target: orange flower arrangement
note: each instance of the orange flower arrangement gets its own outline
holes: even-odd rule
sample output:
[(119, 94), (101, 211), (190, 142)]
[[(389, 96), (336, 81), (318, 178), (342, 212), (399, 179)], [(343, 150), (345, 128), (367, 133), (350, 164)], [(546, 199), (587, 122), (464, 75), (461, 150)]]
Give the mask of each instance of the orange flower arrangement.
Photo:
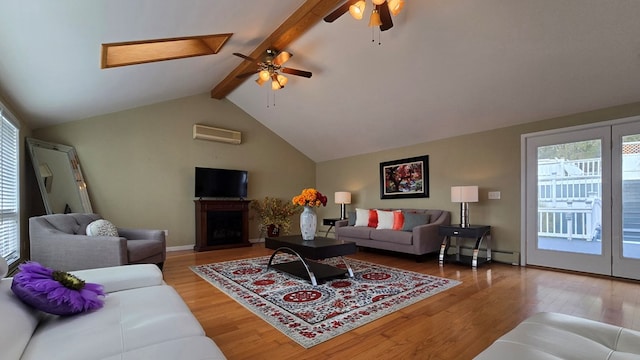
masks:
[(302, 190), (301, 194), (293, 197), (292, 202), (293, 204), (301, 206), (317, 207), (322, 206), (326, 206), (327, 201), (327, 197), (322, 194), (314, 188), (308, 188)]

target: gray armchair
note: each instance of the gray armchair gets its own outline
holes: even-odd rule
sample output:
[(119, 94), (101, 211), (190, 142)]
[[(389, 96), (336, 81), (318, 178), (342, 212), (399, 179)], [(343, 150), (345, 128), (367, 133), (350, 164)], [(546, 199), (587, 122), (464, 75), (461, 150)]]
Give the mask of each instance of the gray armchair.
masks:
[(73, 214), (54, 214), (29, 218), (29, 225), (31, 260), (56, 270), (67, 271), (142, 263), (156, 263), (161, 270), (166, 257), (166, 244), (164, 231), (160, 230), (134, 229), (118, 228), (119, 237), (103, 236), (86, 236), (86, 226), (96, 220), (101, 219), (101, 215), (91, 214), (71, 213)]

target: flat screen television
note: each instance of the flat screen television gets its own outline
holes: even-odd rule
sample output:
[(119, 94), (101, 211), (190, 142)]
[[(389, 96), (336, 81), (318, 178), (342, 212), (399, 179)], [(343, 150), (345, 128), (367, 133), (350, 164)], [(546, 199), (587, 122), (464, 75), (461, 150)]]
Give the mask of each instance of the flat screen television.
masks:
[(243, 170), (236, 170), (208, 168), (195, 167), (195, 197), (202, 198), (239, 198), (243, 199), (247, 197), (248, 177), (248, 172)]

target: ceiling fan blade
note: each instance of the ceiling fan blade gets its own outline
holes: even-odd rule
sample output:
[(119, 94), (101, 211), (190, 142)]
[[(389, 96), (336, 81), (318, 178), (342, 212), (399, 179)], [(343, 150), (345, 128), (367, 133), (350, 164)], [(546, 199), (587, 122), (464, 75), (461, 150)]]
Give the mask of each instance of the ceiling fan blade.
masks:
[(380, 16), (382, 24), (380, 25), (380, 29), (381, 31), (385, 31), (390, 29), (393, 27), (393, 23), (388, 5), (388, 1), (385, 1), (384, 3), (380, 5), (376, 5), (377, 10), (378, 9)]
[(248, 77), (259, 72), (261, 70), (257, 69), (259, 70), (256, 70), (240, 74), (235, 77), (239, 79), (240, 79)]
[(281, 72), (293, 75), (302, 76), (302, 77), (311, 78), (312, 74), (311, 72), (307, 71), (289, 68), (281, 68)]
[(250, 57), (242, 54), (240, 53), (233, 53), (233, 55), (237, 56), (249, 61), (256, 62), (257, 62), (257, 60)]
[(337, 19), (349, 10), (349, 7), (357, 2), (357, 0), (351, 0), (347, 1), (339, 7), (332, 12), (327, 15), (323, 20), (326, 22), (330, 23), (336, 20)]
[(283, 65), (289, 58), (293, 56), (293, 55), (285, 51), (281, 51), (273, 60), (272, 63), (279, 66)]

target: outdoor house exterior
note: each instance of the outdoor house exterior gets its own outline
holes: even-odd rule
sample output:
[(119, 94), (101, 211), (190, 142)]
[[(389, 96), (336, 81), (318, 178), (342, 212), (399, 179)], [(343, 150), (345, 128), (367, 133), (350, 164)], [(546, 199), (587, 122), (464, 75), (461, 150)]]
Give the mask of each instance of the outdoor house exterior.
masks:
[[(601, 240), (602, 207), (602, 162), (599, 157), (578, 160), (558, 159), (538, 159), (538, 236), (540, 249), (568, 250), (569, 242), (576, 241), (584, 242), (583, 246), (577, 246), (572, 242), (570, 250), (587, 253), (598, 253), (598, 245), (588, 246), (587, 242), (597, 242)], [(631, 254), (631, 250), (640, 244), (640, 142), (626, 142), (623, 146), (622, 170), (623, 226), (623, 245), (626, 254)]]

